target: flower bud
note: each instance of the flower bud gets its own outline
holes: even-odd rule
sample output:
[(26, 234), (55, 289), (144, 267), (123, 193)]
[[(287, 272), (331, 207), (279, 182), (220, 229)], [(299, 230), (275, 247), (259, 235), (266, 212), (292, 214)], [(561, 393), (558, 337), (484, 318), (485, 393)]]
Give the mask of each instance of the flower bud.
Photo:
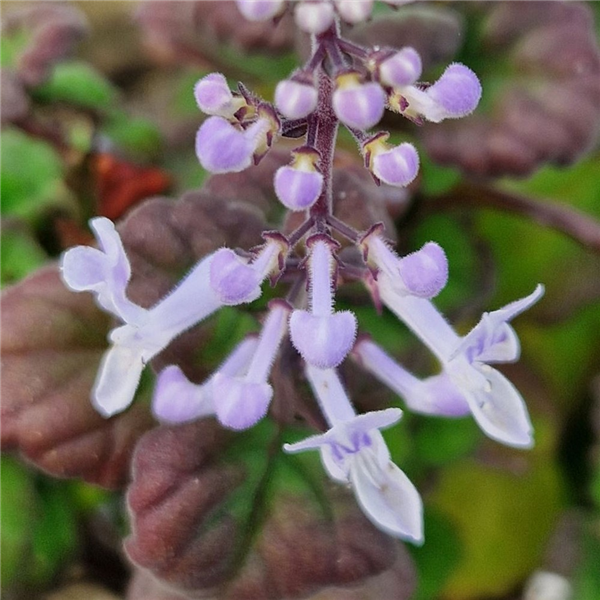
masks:
[(273, 18), (283, 11), (285, 0), (236, 0), (237, 5), (239, 10), (246, 19), (250, 21), (267, 21)]
[(322, 192), (323, 184), (323, 176), (315, 167), (320, 157), (317, 151), (308, 147), (297, 148), (292, 154), (293, 160), (291, 164), (279, 168), (275, 174), (274, 185), (277, 197), (286, 208), (293, 211), (301, 211), (310, 208), (317, 200)]
[(224, 76), (219, 73), (211, 73), (198, 81), (194, 89), (195, 98), (200, 110), (209, 115), (224, 117), (226, 119), (231, 119), (236, 112), (246, 104), (245, 99), (240, 96), (234, 96), (231, 91)]
[(314, 111), (317, 105), (318, 95), (317, 89), (311, 85), (290, 79), (281, 81), (278, 84), (275, 91), (275, 104), (278, 110), (286, 117), (290, 119), (299, 119), (305, 117)]
[(346, 0), (334, 0), (336, 8), (342, 20), (350, 24), (355, 24), (367, 20), (370, 16), (372, 11), (374, 0), (354, 0), (350, 1)]
[(414, 48), (410, 47), (405, 47), (380, 62), (377, 66), (377, 73), (379, 80), (385, 85), (393, 87), (410, 85), (414, 84), (421, 75), (422, 71), (422, 64), (420, 56)]
[(419, 157), (417, 151), (411, 143), (403, 143), (393, 148), (385, 142), (390, 134), (382, 132), (364, 144), (363, 149), (366, 165), (377, 179), (389, 185), (404, 187), (411, 183), (418, 174), (419, 166)]
[(294, 15), (296, 23), (300, 29), (308, 33), (317, 35), (327, 30), (334, 23), (335, 13), (333, 5), (329, 2), (324, 1), (310, 2), (304, 1), (297, 3)]
[(339, 120), (349, 127), (361, 130), (369, 129), (378, 123), (383, 116), (385, 105), (385, 95), (380, 85), (374, 82), (362, 83), (357, 73), (352, 72), (339, 75), (336, 79), (336, 88), (333, 94), (332, 102), (334, 111)]
[(481, 97), (482, 89), (479, 80), (474, 72), (466, 66), (459, 63), (453, 63), (447, 67), (442, 75), (427, 91), (428, 96), (442, 108), (445, 113), (446, 118), (459, 118), (467, 115), (474, 111), (478, 104)]

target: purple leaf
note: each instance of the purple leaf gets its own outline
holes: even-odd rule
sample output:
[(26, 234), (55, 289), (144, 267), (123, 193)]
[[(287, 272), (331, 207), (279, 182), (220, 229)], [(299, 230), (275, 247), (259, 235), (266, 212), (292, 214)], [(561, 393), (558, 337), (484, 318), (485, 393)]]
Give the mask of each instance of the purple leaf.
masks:
[(483, 101), (487, 108), (478, 109), (470, 118), (425, 127), (423, 131), (426, 150), (439, 163), (457, 165), (470, 174), (480, 176), (527, 175), (544, 164), (565, 165), (573, 163), (595, 143), (600, 132), (600, 54), (596, 37), (591, 10), (580, 2), (505, 2), (491, 3), (484, 16), (479, 51), (483, 56), (503, 56), (501, 75), (494, 73), (493, 61), (481, 62), (489, 71), (482, 70)]
[[(409, 598), (415, 582), (412, 565), (402, 546), (377, 530), (365, 519), (346, 490), (329, 485), (316, 469), (318, 459), (308, 456), (310, 463), (284, 457), (279, 449), (280, 439), (269, 423), (265, 422), (242, 434), (226, 432), (211, 418), (194, 423), (173, 427), (162, 426), (148, 433), (140, 442), (134, 460), (133, 481), (127, 494), (133, 532), (124, 545), (134, 563), (152, 574), (163, 589), (196, 597), (209, 592), (215, 598), (233, 600), (252, 598), (285, 599), (308, 596), (332, 585), (339, 594), (325, 597), (367, 599), (367, 595), (348, 596), (351, 590), (376, 589), (378, 599)], [(130, 600), (140, 598), (145, 588), (148, 600), (154, 600), (143, 577), (138, 575), (130, 590)], [(155, 596), (156, 600), (171, 598), (165, 591)]]
[(72, 5), (53, 3), (41, 3), (27, 6), (9, 12), (3, 20), (3, 35), (13, 36), (17, 39), (21, 36), (27, 36), (28, 42), (18, 57), (14, 67), (25, 86), (36, 86), (43, 82), (48, 76), (54, 64), (67, 56), (73, 51), (74, 47), (87, 33), (87, 24), (84, 14)]
[(100, 358), (106, 347), (107, 317), (95, 307), (91, 297), (75, 294), (67, 290), (59, 277), (58, 269), (54, 266), (43, 269), (21, 283), (5, 291), (2, 298), (2, 448), (19, 450), (40, 468), (57, 477), (80, 477), (111, 489), (123, 485), (129, 477), (129, 462), (133, 447), (140, 435), (153, 424), (147, 406), (139, 403), (129, 412), (107, 421), (92, 408), (89, 397)]
[[(180, 64), (182, 60), (201, 65), (204, 69), (207, 59), (219, 67), (224, 61), (222, 50), (223, 46), (235, 46), (243, 51), (265, 51), (271, 53), (279, 53), (291, 50), (293, 46), (293, 21), (290, 15), (285, 15), (275, 27), (272, 21), (260, 22), (252, 22), (243, 18), (235, 2), (222, 2), (154, 0), (142, 3), (137, 14), (147, 40), (155, 51), (159, 49), (163, 57), (168, 56)], [(233, 66), (239, 69), (243, 62)]]

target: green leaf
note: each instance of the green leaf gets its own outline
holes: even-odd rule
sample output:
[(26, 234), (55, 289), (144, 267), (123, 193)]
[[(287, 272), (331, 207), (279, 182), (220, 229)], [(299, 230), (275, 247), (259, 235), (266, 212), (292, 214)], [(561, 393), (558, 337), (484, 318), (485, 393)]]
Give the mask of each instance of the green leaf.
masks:
[(68, 192), (63, 181), (64, 168), (60, 157), (53, 147), (43, 141), (31, 138), (20, 131), (13, 129), (8, 129), (3, 131), (0, 143), (3, 160), (0, 182), (2, 195), (2, 214), (30, 218), (41, 213), (48, 206), (64, 203), (68, 196)]
[(430, 158), (426, 150), (419, 148), (420, 166), (421, 179), (419, 191), (425, 195), (434, 196), (447, 192), (461, 180), (461, 172), (456, 168), (437, 165)]
[(33, 542), (31, 550), (28, 579), (32, 587), (39, 588), (47, 584), (67, 563), (69, 558), (74, 554), (78, 541), (75, 511), (71, 505), (68, 491), (64, 484), (43, 479), (38, 483), (39, 501), (37, 519), (33, 526)]
[(437, 597), (453, 570), (460, 561), (462, 553), (462, 546), (455, 529), (448, 518), (428, 507), (424, 516), (424, 526), (425, 544), (420, 547), (410, 546), (411, 554), (416, 563), (418, 574), (418, 586), (413, 600), (431, 600)]
[(444, 587), (444, 596), (460, 598), (465, 600), (487, 596), (500, 596), (512, 589), (540, 563), (549, 536), (555, 527), (557, 516), (562, 508), (560, 479), (556, 467), (547, 461), (536, 460), (530, 456), (527, 466), (522, 466), (518, 474), (498, 468), (492, 469), (471, 459), (466, 459), (446, 467), (437, 488), (430, 499), (434, 507), (450, 519), (464, 545), (464, 556)]
[(474, 420), (470, 417), (459, 419), (446, 419), (433, 417), (429, 418), (425, 417), (419, 420), (414, 438), (415, 453), (419, 460), (434, 466), (441, 466), (455, 461), (471, 453), (481, 438), (481, 434)]
[(87, 63), (77, 61), (58, 63), (52, 72), (50, 79), (34, 90), (34, 96), (39, 100), (47, 102), (63, 102), (97, 110), (105, 110), (113, 104), (117, 95), (116, 88), (100, 73)]
[(133, 118), (125, 113), (120, 111), (115, 111), (103, 125), (102, 130), (117, 146), (124, 149), (135, 156), (142, 157), (150, 157), (155, 156), (160, 152), (162, 142), (160, 133), (157, 127), (149, 120), (142, 118)]
[(597, 463), (595, 472), (592, 479), (591, 488), (591, 495), (597, 506), (600, 510), (600, 460)]
[(440, 244), (447, 256), (449, 265), (449, 279), (447, 285), (434, 300), (435, 305), (443, 312), (455, 309), (472, 300), (474, 294), (482, 288), (479, 274), (481, 270), (481, 260), (477, 253), (472, 237), (456, 219), (446, 214), (438, 214), (429, 217), (418, 225), (411, 240), (413, 248), (418, 248), (428, 241), (434, 241)]
[(45, 263), (48, 258), (46, 254), (36, 241), (26, 230), (5, 228), (2, 232), (0, 239), (0, 252), (2, 259), (0, 266), (0, 282), (2, 286), (9, 284), (15, 283)]
[(11, 67), (16, 68), (20, 56), (27, 47), (31, 41), (31, 33), (22, 28), (19, 28), (9, 33), (4, 31), (0, 37), (0, 66), (3, 68)]
[(600, 562), (598, 558), (600, 555), (600, 535), (598, 532), (599, 521), (596, 513), (595, 523), (592, 521), (587, 523), (583, 535), (583, 541), (581, 545), (581, 558), (579, 562), (578, 567), (573, 577), (573, 585), (574, 591), (573, 598), (577, 600), (597, 600), (600, 596)]
[(1, 484), (0, 495), (1, 503), (0, 522), (2, 534), (0, 538), (0, 550), (2, 557), (0, 572), (3, 590), (8, 590), (20, 582), (23, 575), (22, 568), (27, 565), (29, 552), (33, 537), (31, 525), (31, 518), (36, 506), (36, 494), (32, 476), (29, 470), (12, 457), (4, 455), (0, 458), (1, 466)]

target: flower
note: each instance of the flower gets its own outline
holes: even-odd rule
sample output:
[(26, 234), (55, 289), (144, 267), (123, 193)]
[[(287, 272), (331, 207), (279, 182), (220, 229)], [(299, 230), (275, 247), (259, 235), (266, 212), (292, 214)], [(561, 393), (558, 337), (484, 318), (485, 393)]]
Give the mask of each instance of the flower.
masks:
[[(77, 247), (69, 250), (63, 255), (61, 271), (66, 285), (75, 291), (90, 291), (96, 294), (99, 304), (120, 318), (125, 324), (113, 329), (109, 334), (111, 345), (102, 360), (92, 394), (93, 404), (100, 413), (108, 417), (124, 410), (132, 401), (145, 365), (176, 337), (211, 314), (225, 304), (238, 304), (252, 301), (260, 295), (262, 282), (279, 264), (282, 241), (276, 236), (271, 236), (251, 264), (247, 264), (230, 250), (222, 249), (203, 258), (172, 292), (150, 309), (144, 309), (129, 301), (125, 295), (125, 288), (129, 279), (130, 265), (115, 227), (108, 219), (101, 218), (92, 220), (92, 225), (105, 252), (85, 247)], [(214, 259), (221, 268), (216, 274), (212, 264)], [(234, 279), (238, 276), (243, 280), (242, 286)]]
[(294, 310), (290, 319), (290, 335), (292, 343), (305, 360), (310, 364), (321, 368), (331, 368), (340, 364), (351, 349), (356, 336), (357, 323), (354, 314), (349, 311), (333, 312), (332, 275), (334, 261), (331, 249), (332, 241), (322, 236), (318, 235), (306, 240), (310, 250), (308, 261), (310, 288), (311, 310)]
[(469, 404), (464, 396), (445, 372), (422, 380), (414, 376), (400, 365), (379, 346), (367, 337), (362, 337), (355, 345), (351, 354), (357, 362), (405, 400), (407, 407), (414, 412), (431, 415), (451, 417), (460, 417), (470, 414)]
[(339, 75), (336, 79), (336, 88), (333, 94), (332, 103), (335, 114), (342, 123), (348, 127), (360, 130), (367, 130), (377, 124), (382, 118), (385, 107), (385, 95), (380, 85), (375, 82), (362, 83), (360, 77), (355, 71)]
[(323, 370), (307, 366), (307, 376), (331, 426), (326, 433), (313, 436), (294, 444), (284, 444), (284, 451), (291, 453), (319, 449), (324, 467), (330, 477), (336, 481), (350, 485), (364, 513), (375, 526), (389, 534), (419, 544), (423, 542), (422, 502), (416, 489), (403, 472), (391, 461), (389, 451), (379, 430), (391, 426), (401, 418), (403, 412), (397, 407), (356, 416), (334, 369)]
[(199, 108), (206, 114), (216, 116), (220, 116), (226, 119), (231, 119), (239, 109), (246, 105), (246, 101), (240, 95), (234, 96), (230, 90), (225, 77), (220, 73), (210, 73), (198, 81), (194, 88), (194, 95)]
[(417, 176), (419, 169), (419, 156), (415, 147), (411, 144), (406, 142), (391, 148), (386, 142), (389, 136), (388, 132), (380, 132), (363, 144), (362, 150), (365, 157), (365, 163), (377, 181), (382, 181), (389, 185), (404, 187), (410, 184)]
[(238, 8), (242, 14), (247, 20), (254, 21), (266, 21), (271, 19), (278, 15), (283, 9), (285, 5), (285, 0), (236, 0)]
[[(162, 370), (157, 380), (152, 402), (152, 412), (159, 421), (170, 423), (182, 423), (197, 419), (201, 417), (215, 414), (215, 410), (213, 386), (214, 374), (208, 380), (201, 384), (195, 384), (189, 381), (180, 368), (175, 365), (170, 365)], [(255, 353), (258, 341), (256, 337), (248, 337), (241, 341), (223, 363), (216, 372), (228, 376), (237, 376), (243, 374), (247, 369), (251, 359)]]
[(277, 197), (286, 208), (293, 211), (301, 211), (309, 208), (318, 200), (323, 188), (323, 175), (317, 170), (316, 163), (321, 159), (317, 151), (308, 147), (301, 147), (292, 152), (293, 159), (291, 164), (279, 168), (276, 172), (274, 180), (274, 186)]
[(507, 322), (535, 303), (543, 293), (543, 286), (538, 285), (532, 294), (497, 311), (484, 314), (480, 323), (464, 339), (459, 336), (429, 300), (412, 295), (400, 294), (388, 275), (383, 272), (378, 276), (377, 290), (381, 299), (430, 349), (438, 358), (447, 377), (465, 399), (474, 418), (488, 436), (510, 446), (526, 448), (533, 445), (532, 428), (524, 401), (514, 386), (499, 372), (486, 363), (511, 362), (518, 358), (519, 351), (518, 338)]
[(317, 35), (326, 31), (334, 22), (335, 14), (333, 5), (327, 1), (297, 1), (295, 8), (294, 17), (297, 25), (300, 29), (308, 33)]
[(364, 21), (370, 17), (373, 8), (374, 0), (354, 0), (350, 1), (344, 0), (334, 0), (334, 3), (340, 17), (347, 23), (354, 24)]
[(285, 301), (275, 300), (270, 303), (270, 309), (264, 324), (255, 350), (247, 370), (243, 375), (237, 375), (222, 369), (215, 373), (212, 380), (213, 401), (217, 417), (224, 426), (237, 430), (249, 428), (258, 422), (266, 413), (274, 391), (267, 381), (273, 363), (286, 330), (290, 307)]
[(412, 85), (416, 82), (421, 75), (422, 71), (422, 62), (419, 54), (413, 47), (404, 47), (398, 51), (384, 56), (381, 61), (376, 61), (376, 72), (378, 79), (382, 84), (393, 87)]
[(392, 93), (388, 99), (389, 108), (419, 122), (423, 119), (436, 123), (449, 118), (460, 118), (466, 116), (475, 110), (481, 97), (482, 89), (479, 80), (474, 72), (466, 66), (459, 63), (453, 63), (447, 67), (443, 74), (434, 84), (424, 89), (415, 85), (395, 86)]
[(275, 104), (278, 110), (286, 117), (290, 119), (299, 119), (307, 116), (314, 111), (317, 105), (318, 97), (318, 91), (313, 85), (292, 79), (280, 81), (277, 85), (275, 91)]
[(431, 298), (435, 296), (443, 289), (448, 279), (448, 265), (446, 256), (442, 248), (434, 242), (428, 242), (419, 250), (401, 258), (392, 250), (382, 237), (382, 225), (376, 225), (364, 235), (359, 244), (362, 249), (365, 260), (374, 271), (385, 275), (387, 284), (391, 286), (395, 292), (401, 295), (410, 295), (425, 298)]

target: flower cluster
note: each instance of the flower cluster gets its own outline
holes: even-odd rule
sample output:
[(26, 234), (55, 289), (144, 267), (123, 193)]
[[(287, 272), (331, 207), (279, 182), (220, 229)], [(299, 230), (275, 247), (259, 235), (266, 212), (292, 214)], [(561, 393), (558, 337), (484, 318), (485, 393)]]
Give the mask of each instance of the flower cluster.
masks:
[[(334, 217), (331, 171), (338, 124), (346, 126), (358, 142), (367, 167), (377, 182), (404, 187), (416, 177), (419, 163), (416, 149), (408, 142), (390, 148), (386, 132), (367, 133), (381, 118), (386, 107), (417, 122), (464, 116), (476, 107), (481, 91), (477, 78), (465, 65), (451, 64), (437, 82), (429, 86), (417, 82), (422, 64), (415, 49), (362, 48), (339, 36), (339, 19), (354, 23), (369, 16), (373, 1), (297, 2), (290, 6), (281, 0), (237, 0), (241, 13), (254, 21), (274, 18), (291, 9), (299, 26), (313, 35), (313, 52), (305, 65), (276, 87), (274, 105), (258, 97), (241, 85), (233, 92), (222, 74), (213, 73), (198, 81), (194, 91), (199, 108), (208, 115), (197, 133), (196, 150), (201, 166), (213, 173), (238, 172), (259, 161), (278, 136), (305, 139), (293, 152), (291, 163), (275, 172), (275, 194), (287, 209), (304, 213), (304, 222), (290, 235), (266, 231), (263, 245), (244, 256), (224, 247), (203, 258), (171, 293), (148, 310), (136, 305), (126, 295), (131, 267), (116, 229), (106, 218), (91, 221), (100, 249), (78, 247), (66, 252), (61, 263), (64, 282), (73, 290), (94, 292), (99, 305), (123, 322), (109, 334), (111, 345), (101, 364), (92, 399), (99, 412), (108, 417), (126, 409), (133, 400), (144, 366), (176, 337), (225, 305), (242, 305), (258, 299), (264, 279), (277, 280), (285, 271), (292, 282), (287, 298), (271, 300), (259, 335), (246, 337), (203, 384), (191, 383), (177, 365), (168, 366), (158, 375), (152, 411), (161, 422), (180, 423), (213, 414), (227, 429), (248, 429), (266, 415), (273, 395), (269, 374), (282, 342), (287, 335), (305, 363), (305, 374), (330, 428), (324, 433), (284, 447), (287, 452), (319, 449), (326, 472), (335, 480), (350, 485), (369, 520), (389, 534), (419, 543), (423, 540), (421, 496), (403, 472), (392, 462), (380, 430), (396, 423), (403, 414), (398, 407), (357, 415), (336, 369), (349, 356), (401, 396), (409, 409), (430, 415), (461, 416), (471, 413), (486, 434), (505, 444), (523, 448), (532, 446), (532, 429), (523, 400), (511, 383), (489, 364), (516, 361), (520, 348), (510, 321), (539, 299), (544, 289), (539, 285), (531, 295), (484, 316), (468, 335), (459, 336), (431, 302), (448, 280), (447, 258), (439, 245), (431, 241), (412, 254), (400, 258), (386, 241), (380, 223), (361, 233)], [(351, 311), (335, 309), (335, 291), (347, 278), (360, 279), (376, 299), (401, 319), (440, 361), (440, 374), (421, 380), (409, 373), (366, 335), (357, 336), (357, 319)], [(344, 265), (333, 232), (357, 248), (364, 260), (362, 267)]]

